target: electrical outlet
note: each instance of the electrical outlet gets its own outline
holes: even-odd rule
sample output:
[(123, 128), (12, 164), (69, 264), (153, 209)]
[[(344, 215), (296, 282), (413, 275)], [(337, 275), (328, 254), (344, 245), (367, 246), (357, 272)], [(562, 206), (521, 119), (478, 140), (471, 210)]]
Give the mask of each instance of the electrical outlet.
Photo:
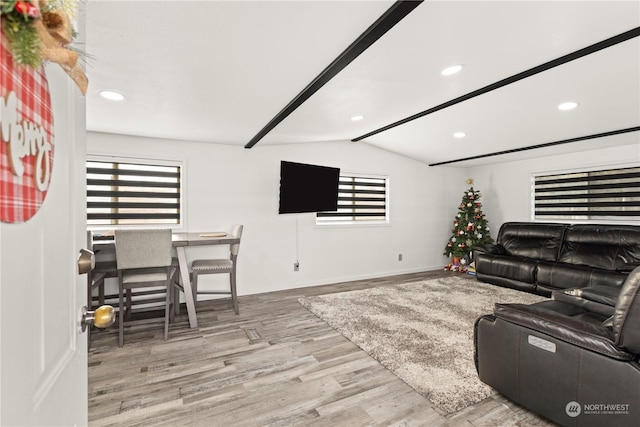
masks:
[(398, 253), (398, 261), (402, 261), (403, 260), (403, 256), (401, 252), (399, 255)]
[(296, 261), (294, 264), (294, 272), (300, 271), (299, 270), (299, 262)]

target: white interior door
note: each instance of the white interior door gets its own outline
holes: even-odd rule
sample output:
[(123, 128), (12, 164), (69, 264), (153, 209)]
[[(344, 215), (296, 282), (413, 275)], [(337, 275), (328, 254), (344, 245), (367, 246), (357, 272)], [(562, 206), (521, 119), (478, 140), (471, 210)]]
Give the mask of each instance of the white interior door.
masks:
[(16, 224), (0, 222), (0, 425), (48, 425), (67, 426), (87, 424), (87, 334), (79, 333), (79, 314), (86, 301), (86, 276), (77, 273), (77, 259), (80, 249), (86, 246), (85, 171), (86, 136), (84, 98), (66, 74), (55, 63), (47, 66), (46, 74), (50, 90), (55, 135), (53, 168), (48, 193), (39, 211), (27, 222)]

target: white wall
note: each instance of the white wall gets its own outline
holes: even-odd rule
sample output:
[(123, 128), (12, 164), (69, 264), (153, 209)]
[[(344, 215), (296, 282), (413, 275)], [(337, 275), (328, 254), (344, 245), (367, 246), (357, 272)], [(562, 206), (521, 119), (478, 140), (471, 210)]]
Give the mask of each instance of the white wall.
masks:
[[(88, 136), (88, 155), (114, 155), (147, 158), (183, 160), (186, 166), (186, 227), (191, 231), (229, 230), (235, 222), (245, 225), (239, 259), (238, 290), (240, 295), (442, 268), (447, 262), (442, 254), (450, 233), (451, 223), (466, 186), (464, 169), (450, 168), (430, 168), (425, 164), (360, 143), (348, 142), (314, 143), (272, 146), (257, 146), (249, 150), (241, 147), (116, 135), (90, 132)], [(388, 175), (390, 179), (391, 224), (387, 226), (317, 227), (314, 214), (277, 215), (280, 160), (284, 160), (338, 167), (344, 171)], [(197, 248), (189, 253), (189, 259), (212, 253), (227, 256), (220, 248)], [(293, 272), (293, 262), (300, 261), (300, 272)], [(215, 278), (206, 286), (217, 286)], [(404, 261), (397, 261), (401, 252)]]
[(483, 192), (483, 210), (493, 227), (492, 237), (496, 237), (500, 225), (505, 222), (512, 221), (531, 221), (532, 200), (531, 195), (533, 173), (548, 172), (549, 173), (611, 167), (621, 167), (640, 164), (640, 144), (627, 145), (560, 155), (536, 158), (527, 160), (513, 161), (468, 169), (469, 175), (475, 177), (475, 186)]

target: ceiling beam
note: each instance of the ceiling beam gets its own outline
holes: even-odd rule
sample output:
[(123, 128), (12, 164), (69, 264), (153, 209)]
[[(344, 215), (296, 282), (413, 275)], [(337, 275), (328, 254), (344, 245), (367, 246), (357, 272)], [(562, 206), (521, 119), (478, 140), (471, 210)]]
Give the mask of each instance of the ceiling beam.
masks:
[(246, 144), (244, 148), (251, 148), (289, 115), (356, 58), (425, 0), (396, 1), (396, 2), (328, 66), (283, 109)]
[(452, 160), (429, 164), (429, 166), (438, 166), (472, 160), (519, 152), (542, 148), (544, 148), (571, 143), (612, 136), (632, 132), (636, 132), (640, 131), (640, 126), (633, 127), (584, 136), (568, 139), (523, 147), (474, 156)]
[(355, 138), (351, 141), (356, 142), (391, 129), (417, 119), (489, 92), (561, 65), (623, 42), (631, 39), (640, 36), (640, 26), (628, 31), (550, 61), (514, 75), (446, 102), (390, 124)]

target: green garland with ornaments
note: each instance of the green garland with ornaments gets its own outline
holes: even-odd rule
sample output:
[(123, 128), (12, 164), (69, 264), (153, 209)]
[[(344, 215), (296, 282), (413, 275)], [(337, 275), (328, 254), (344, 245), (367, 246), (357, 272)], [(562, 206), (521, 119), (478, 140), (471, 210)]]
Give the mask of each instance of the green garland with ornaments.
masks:
[(452, 235), (446, 245), (444, 255), (451, 258), (451, 263), (444, 269), (455, 271), (459, 271), (463, 272), (467, 270), (467, 266), (471, 261), (473, 248), (478, 245), (493, 243), (488, 222), (482, 210), (482, 204), (480, 201), (482, 194), (473, 188), (473, 179), (469, 179), (465, 182), (470, 186), (464, 193), (459, 208), (458, 212), (453, 222)]
[[(62, 11), (74, 17), (77, 0), (51, 0), (44, 2), (40, 2), (20, 0), (0, 0), (0, 10), (2, 21), (2, 34), (7, 40), (15, 62), (36, 68), (42, 63), (42, 40), (36, 28), (33, 24), (35, 20), (43, 20), (45, 26), (56, 25), (57, 16), (55, 12)], [(73, 32), (73, 38), (77, 35)]]
[(34, 67), (40, 66), (41, 61), (41, 57), (40, 53), (41, 47), (40, 37), (35, 29), (31, 24), (31, 20), (39, 16), (39, 12), (36, 6), (30, 2), (11, 0), (2, 0), (0, 3), (0, 10), (2, 18), (2, 34), (8, 41), (14, 59), (17, 63)]
[(88, 80), (83, 70), (77, 62), (82, 53), (70, 45), (77, 35), (72, 25), (71, 20), (75, 15), (78, 0), (0, 0), (1, 36), (1, 42), (10, 51), (14, 62), (19, 65), (31, 67), (35, 69), (40, 67), (44, 61), (50, 61), (59, 64), (67, 74), (71, 77), (83, 94), (87, 91)]

